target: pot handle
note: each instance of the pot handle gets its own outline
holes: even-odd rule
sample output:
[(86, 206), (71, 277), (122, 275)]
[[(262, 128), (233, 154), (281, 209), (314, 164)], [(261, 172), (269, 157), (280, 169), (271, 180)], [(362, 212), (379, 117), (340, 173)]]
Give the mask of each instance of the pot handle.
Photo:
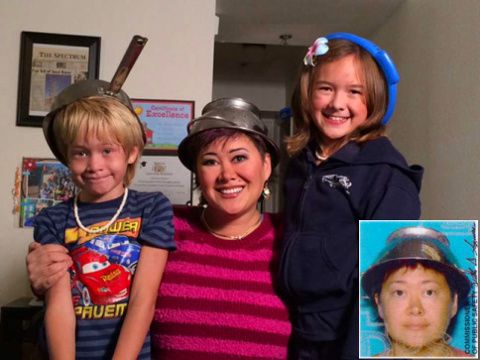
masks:
[(135, 35), (132, 39), (117, 69), (110, 83), (110, 86), (108, 90), (109, 93), (114, 94), (118, 93), (126, 80), (129, 73), (143, 49), (148, 40), (147, 38), (139, 35)]

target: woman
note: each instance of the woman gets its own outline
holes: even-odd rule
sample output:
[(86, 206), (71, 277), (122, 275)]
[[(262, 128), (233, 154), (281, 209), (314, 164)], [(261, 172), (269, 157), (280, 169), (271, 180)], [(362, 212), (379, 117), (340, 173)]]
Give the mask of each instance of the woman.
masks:
[[(268, 136), (265, 124), (260, 120), (258, 108), (243, 99), (218, 99), (206, 105), (201, 116), (189, 124), (188, 135), (178, 147), (179, 158), (186, 167), (195, 173), (204, 207), (176, 207), (174, 223), (177, 251), (170, 255), (159, 292), (152, 329), (153, 355), (158, 358), (181, 359), (277, 358), (285, 360), (290, 327), (286, 308), (275, 294), (272, 275), (276, 267), (276, 251), (281, 232), (279, 218), (270, 214), (261, 214), (256, 207), (263, 194), (268, 197), (267, 182), (278, 159), (278, 148)], [(27, 262), (32, 288), (41, 293), (58, 279), (71, 263), (64, 248), (43, 247), (37, 249), (33, 244)]]
[(386, 334), (390, 343), (390, 348), (375, 357), (473, 357), (460, 349), (453, 347), (449, 342), (449, 330), (459, 309), (466, 304), (471, 285), (466, 273), (458, 266), (449, 245), (449, 241), (445, 235), (439, 231), (421, 226), (412, 226), (398, 229), (391, 234), (387, 240), (387, 245), (377, 261), (362, 276), (362, 287), (376, 306), (379, 316), (384, 322)]

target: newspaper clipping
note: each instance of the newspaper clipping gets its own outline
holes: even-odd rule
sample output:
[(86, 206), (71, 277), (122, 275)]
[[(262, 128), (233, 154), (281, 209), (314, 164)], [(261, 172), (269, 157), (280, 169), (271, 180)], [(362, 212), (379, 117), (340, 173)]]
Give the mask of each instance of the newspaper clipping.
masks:
[(55, 96), (68, 86), (74, 83), (88, 78), (88, 69), (89, 47), (68, 46), (45, 44), (34, 44), (32, 51), (32, 60), (31, 79), (30, 98), (29, 115), (34, 116), (43, 116), (47, 114)]

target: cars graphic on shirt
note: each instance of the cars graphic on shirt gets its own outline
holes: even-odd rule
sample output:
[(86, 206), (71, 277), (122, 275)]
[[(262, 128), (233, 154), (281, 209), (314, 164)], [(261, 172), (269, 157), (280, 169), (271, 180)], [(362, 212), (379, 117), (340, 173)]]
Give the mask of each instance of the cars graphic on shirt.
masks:
[(80, 301), (85, 305), (96, 304), (110, 304), (119, 302), (128, 299), (132, 275), (129, 270), (121, 265), (110, 263), (105, 255), (91, 250), (83, 246), (74, 250), (70, 254), (73, 260), (72, 271), (72, 293), (75, 305), (78, 305)]
[(141, 248), (139, 244), (132, 243), (128, 237), (123, 235), (112, 235), (108, 234), (98, 236), (86, 243), (85, 244), (86, 247), (96, 252), (107, 256), (109, 262), (121, 265), (129, 269), (133, 273), (134, 273), (140, 254)]

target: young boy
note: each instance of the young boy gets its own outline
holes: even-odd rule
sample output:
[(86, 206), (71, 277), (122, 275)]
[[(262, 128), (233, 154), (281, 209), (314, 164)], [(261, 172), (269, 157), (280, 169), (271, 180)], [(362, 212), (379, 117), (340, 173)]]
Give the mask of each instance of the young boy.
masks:
[(376, 355), (382, 357), (459, 357), (463, 358), (471, 356), (449, 344), (447, 330), (460, 307), (465, 304), (471, 285), (465, 273), (455, 265), (456, 262), (449, 248), (449, 241), (443, 234), (433, 229), (422, 227), (406, 227), (393, 232), (387, 240), (388, 245), (377, 262), (362, 275), (362, 287), (374, 302), (380, 317), (384, 323), (391, 347), (386, 352)]
[(34, 237), (37, 242), (62, 244), (69, 250), (73, 263), (69, 272), (46, 293), (45, 325), (50, 359), (91, 359), (150, 358), (149, 327), (153, 316), (156, 297), (169, 250), (174, 249), (171, 203), (163, 194), (129, 191), (127, 187), (133, 178), (137, 161), (144, 147), (145, 137), (141, 123), (134, 113), (128, 96), (122, 91), (111, 93), (103, 91), (110, 84), (99, 80), (88, 80), (70, 86), (57, 96), (52, 110), (44, 119), (44, 134), (49, 145), (56, 157), (70, 169), (72, 178), (79, 190), (75, 197), (41, 212), (35, 219)]

